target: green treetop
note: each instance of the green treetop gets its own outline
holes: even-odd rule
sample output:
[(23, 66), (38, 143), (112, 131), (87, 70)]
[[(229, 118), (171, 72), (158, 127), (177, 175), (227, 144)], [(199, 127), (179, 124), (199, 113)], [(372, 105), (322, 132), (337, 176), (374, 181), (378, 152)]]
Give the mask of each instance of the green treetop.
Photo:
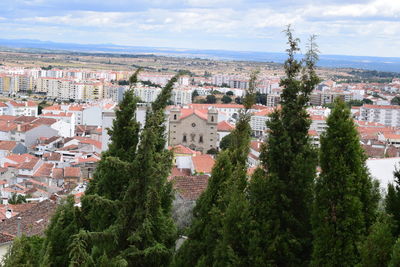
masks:
[(318, 58), (317, 53), (317, 47), (312, 36), (304, 61), (298, 61), (295, 56), (299, 49), (298, 45), (299, 40), (293, 37), (290, 27), (287, 28), (286, 33), (288, 40), (288, 58), (284, 65), (286, 77), (282, 79), (280, 84), (283, 88), (281, 99), (281, 108), (274, 111), (270, 116), (267, 126), (269, 130), (266, 144), (262, 148), (260, 158), (262, 162), (262, 169), (257, 171), (251, 182), (249, 195), (252, 203), (251, 208), (254, 222), (251, 244), (251, 258), (254, 264), (261, 265), (265, 263), (281, 266), (305, 266), (309, 260), (311, 248), (311, 226), (310, 221), (312, 192), (318, 155), (310, 143), (308, 132), (310, 121), (306, 108), (311, 92), (318, 83), (319, 79), (315, 72), (315, 65)]
[(312, 266), (353, 266), (360, 261), (358, 245), (367, 232), (371, 222), (375, 220), (374, 216), (376, 211), (377, 203), (372, 182), (365, 165), (365, 156), (360, 143), (357, 131), (348, 108), (342, 100), (336, 100), (335, 106), (327, 120), (328, 129), (321, 137), (321, 148), (320, 159), (321, 173), (317, 180), (313, 216), (313, 230), (314, 236), (312, 262)]

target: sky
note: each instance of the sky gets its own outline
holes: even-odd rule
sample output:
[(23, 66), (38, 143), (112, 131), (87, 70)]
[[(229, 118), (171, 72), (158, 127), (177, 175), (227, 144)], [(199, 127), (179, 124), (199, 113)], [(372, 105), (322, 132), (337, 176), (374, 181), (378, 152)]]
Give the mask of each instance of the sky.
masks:
[(296, 36), (301, 39), (301, 46), (304, 51), (309, 36), (313, 34), (317, 35), (317, 42), (322, 54), (394, 57), (400, 57), (400, 0), (355, 0), (182, 0), (63, 0), (1, 0), (0, 17), (0, 39), (33, 39), (47, 41), (86, 44), (116, 44), (121, 45), (205, 49), (218, 49), (244, 51), (284, 52), (286, 48), (286, 40), (283, 31), (288, 24), (292, 25)]

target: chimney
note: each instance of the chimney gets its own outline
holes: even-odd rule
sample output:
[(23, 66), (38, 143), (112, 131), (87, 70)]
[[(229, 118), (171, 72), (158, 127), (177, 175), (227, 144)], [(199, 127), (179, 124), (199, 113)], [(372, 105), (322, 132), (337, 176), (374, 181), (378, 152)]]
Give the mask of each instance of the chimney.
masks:
[(21, 235), (21, 219), (22, 219), (21, 217), (17, 217), (17, 237), (20, 237)]

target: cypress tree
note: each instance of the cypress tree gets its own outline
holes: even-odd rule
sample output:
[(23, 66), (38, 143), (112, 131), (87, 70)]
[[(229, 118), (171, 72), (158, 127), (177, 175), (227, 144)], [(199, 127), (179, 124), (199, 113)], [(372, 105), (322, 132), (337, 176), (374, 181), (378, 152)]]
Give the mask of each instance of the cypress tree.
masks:
[(343, 101), (336, 100), (334, 108), (327, 120), (328, 129), (321, 137), (321, 148), (320, 159), (321, 173), (316, 182), (313, 222), (314, 243), (312, 262), (312, 266), (353, 266), (360, 261), (358, 245), (368, 231), (369, 223), (374, 220), (370, 216), (375, 213), (377, 204), (372, 201), (375, 197), (373, 185), (365, 165), (365, 156), (360, 145), (358, 134), (349, 110)]
[(393, 219), (394, 227), (393, 231), (395, 236), (399, 236), (400, 234), (400, 170), (396, 168), (394, 172), (394, 183), (389, 183), (388, 185), (387, 194), (385, 200), (385, 209), (386, 213), (391, 215)]
[[(137, 70), (130, 79), (131, 88), (125, 93), (124, 98), (116, 113), (116, 118), (110, 131), (111, 143), (108, 150), (104, 153), (94, 176), (82, 201), (81, 211), (74, 207), (71, 199), (57, 211), (46, 233), (43, 253), (38, 256), (42, 265), (51, 266), (168, 266), (172, 256), (176, 237), (176, 229), (171, 217), (172, 193), (172, 186), (167, 180), (172, 164), (172, 153), (166, 149), (165, 128), (165, 116), (164, 111), (178, 76), (173, 77), (163, 89), (161, 93), (146, 115), (146, 122), (141, 132), (135, 117), (137, 100), (133, 96), (133, 86), (137, 81)], [(23, 246), (19, 246), (27, 250), (31, 247), (24, 242)], [(18, 262), (14, 258), (12, 262)]]
[(44, 241), (44, 251), (41, 262), (43, 266), (68, 266), (69, 258), (68, 247), (72, 241), (72, 236), (78, 232), (80, 227), (82, 227), (80, 220), (81, 216), (80, 211), (77, 207), (74, 207), (75, 202), (73, 196), (69, 196), (65, 204), (60, 205), (53, 216), (49, 225), (46, 231), (46, 237)]
[[(126, 93), (113, 127), (110, 149), (104, 160), (106, 168), (100, 168), (88, 195), (82, 200), (82, 210), (86, 217), (86, 228), (74, 236), (75, 242), (70, 246), (71, 256), (71, 263), (101, 266), (108, 262), (109, 266), (123, 266), (127, 265), (144, 266), (164, 266), (168, 265), (172, 255), (176, 236), (176, 230), (171, 217), (172, 193), (172, 186), (167, 180), (172, 164), (172, 154), (166, 149), (165, 140), (165, 116), (164, 111), (178, 76), (174, 76), (167, 84), (146, 114), (146, 123), (139, 134), (139, 126), (134, 120), (134, 113), (136, 109), (136, 103), (130, 90)], [(136, 82), (137, 71), (130, 80), (131, 84)], [(125, 137), (128, 133), (132, 137)], [(108, 186), (115, 186), (111, 190)]]
[(391, 267), (395, 267), (400, 266), (400, 238), (398, 238), (395, 243), (392, 249), (391, 256), (391, 258), (388, 266)]
[(303, 62), (297, 60), (295, 56), (299, 49), (298, 45), (299, 40), (293, 37), (290, 25), (285, 32), (288, 38), (288, 58), (284, 65), (286, 77), (282, 79), (280, 85), (284, 88), (281, 97), (281, 109), (276, 109), (271, 115), (267, 125), (269, 130), (267, 139), (260, 156), (262, 163), (262, 170), (257, 171), (252, 179), (249, 192), (251, 204), (251, 212), (254, 221), (250, 245), (252, 249), (250, 256), (254, 264), (262, 265), (266, 263), (279, 266), (299, 266), (306, 265), (310, 257), (311, 243), (311, 230), (310, 219), (312, 195), (312, 190), (316, 167), (316, 150), (311, 146), (308, 134), (308, 130), (311, 123), (306, 108), (310, 94), (319, 81), (315, 71), (315, 65), (318, 58), (317, 54), (318, 50), (314, 42), (314, 37), (311, 38), (308, 51)]
[(390, 217), (383, 213), (374, 224), (370, 227), (370, 233), (361, 245), (360, 249), (361, 261), (361, 266), (368, 267), (383, 266), (387, 266), (391, 258), (391, 254), (393, 246), (395, 242), (392, 232), (392, 222)]

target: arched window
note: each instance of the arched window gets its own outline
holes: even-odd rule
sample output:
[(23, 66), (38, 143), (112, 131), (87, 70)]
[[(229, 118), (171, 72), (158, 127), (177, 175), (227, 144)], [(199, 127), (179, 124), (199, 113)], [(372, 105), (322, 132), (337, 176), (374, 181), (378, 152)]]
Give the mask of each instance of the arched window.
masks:
[(203, 136), (201, 134), (199, 138), (199, 143), (203, 143)]
[(177, 114), (174, 114), (174, 120), (178, 119), (177, 118)]
[(195, 142), (195, 135), (193, 132), (191, 135), (191, 142)]
[(187, 142), (187, 137), (185, 133), (183, 136), (182, 142)]
[(214, 116), (211, 116), (211, 122), (214, 122)]

